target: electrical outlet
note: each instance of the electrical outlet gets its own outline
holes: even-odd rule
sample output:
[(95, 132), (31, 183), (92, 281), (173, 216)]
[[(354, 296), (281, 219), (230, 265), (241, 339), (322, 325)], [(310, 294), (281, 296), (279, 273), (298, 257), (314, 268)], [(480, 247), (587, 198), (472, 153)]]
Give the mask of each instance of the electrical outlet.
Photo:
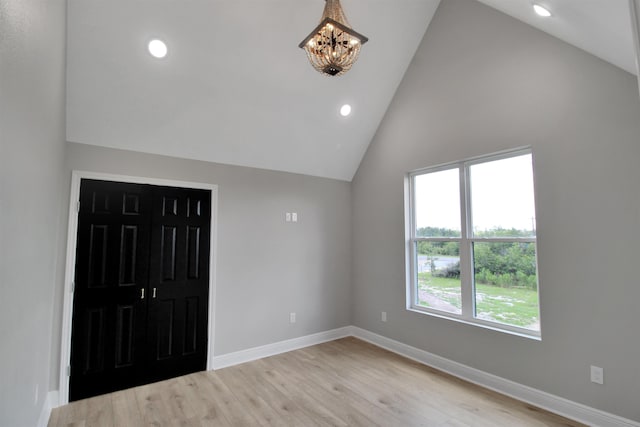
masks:
[(298, 214), (295, 212), (294, 211), (291, 215), (291, 218), (292, 222), (297, 222), (298, 220)]
[(287, 222), (291, 222), (291, 218), (292, 216), (290, 212), (286, 212), (285, 215), (285, 221)]
[(591, 382), (598, 384), (603, 384), (603, 368), (591, 365), (590, 370), (590, 376)]
[(292, 324), (296, 323), (296, 314), (295, 312), (291, 312), (290, 315), (290, 323)]
[(387, 312), (383, 312), (385, 311), (381, 312), (381, 321), (383, 322), (387, 322)]

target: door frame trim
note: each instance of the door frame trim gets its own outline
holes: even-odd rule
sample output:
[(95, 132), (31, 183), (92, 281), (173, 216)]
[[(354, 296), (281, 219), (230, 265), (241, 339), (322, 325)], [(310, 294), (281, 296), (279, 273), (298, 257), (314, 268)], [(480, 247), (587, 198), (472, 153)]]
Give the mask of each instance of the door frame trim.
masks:
[(128, 183), (144, 184), (173, 187), (210, 190), (211, 194), (209, 281), (209, 306), (208, 321), (207, 370), (213, 370), (215, 326), (216, 281), (217, 235), (218, 186), (213, 184), (165, 179), (74, 170), (72, 172), (69, 208), (63, 303), (60, 355), (59, 390), (59, 406), (69, 403), (69, 378), (73, 308), (73, 285), (76, 260), (78, 217), (77, 210), (80, 192), (80, 184), (82, 179), (90, 179)]

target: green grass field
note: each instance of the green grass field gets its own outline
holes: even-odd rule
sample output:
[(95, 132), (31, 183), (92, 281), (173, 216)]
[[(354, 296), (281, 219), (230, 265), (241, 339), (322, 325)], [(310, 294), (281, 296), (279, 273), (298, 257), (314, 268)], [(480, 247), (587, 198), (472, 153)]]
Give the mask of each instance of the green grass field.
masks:
[[(538, 329), (538, 293), (534, 290), (516, 287), (506, 288), (489, 285), (476, 284), (476, 310), (478, 318), (531, 329)], [(419, 295), (426, 293), (458, 309), (461, 307), (460, 280), (430, 276), (432, 273), (418, 273)], [(419, 305), (427, 307), (431, 306), (424, 298), (420, 298)]]

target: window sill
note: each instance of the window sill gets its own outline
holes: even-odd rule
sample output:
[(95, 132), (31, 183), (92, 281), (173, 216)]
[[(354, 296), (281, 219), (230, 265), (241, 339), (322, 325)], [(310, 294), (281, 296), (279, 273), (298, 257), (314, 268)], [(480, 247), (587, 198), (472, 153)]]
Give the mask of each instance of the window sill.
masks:
[(408, 311), (452, 321), (468, 325), (479, 327), (498, 332), (538, 341), (542, 340), (540, 331), (535, 331), (502, 324), (495, 322), (491, 322), (478, 319), (474, 319), (472, 320), (463, 318), (459, 315), (443, 312), (431, 310), (427, 308), (414, 306), (410, 306), (406, 308)]

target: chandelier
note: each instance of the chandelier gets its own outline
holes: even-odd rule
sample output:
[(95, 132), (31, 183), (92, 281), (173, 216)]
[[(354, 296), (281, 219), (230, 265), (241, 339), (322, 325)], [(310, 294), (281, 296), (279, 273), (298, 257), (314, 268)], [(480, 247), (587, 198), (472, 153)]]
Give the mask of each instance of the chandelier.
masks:
[(341, 6), (339, 0), (327, 0), (320, 24), (300, 43), (299, 47), (305, 50), (312, 66), (321, 73), (331, 76), (338, 76), (347, 72), (357, 60), (362, 45), (367, 42), (368, 38), (358, 33), (351, 28), (345, 16)]

